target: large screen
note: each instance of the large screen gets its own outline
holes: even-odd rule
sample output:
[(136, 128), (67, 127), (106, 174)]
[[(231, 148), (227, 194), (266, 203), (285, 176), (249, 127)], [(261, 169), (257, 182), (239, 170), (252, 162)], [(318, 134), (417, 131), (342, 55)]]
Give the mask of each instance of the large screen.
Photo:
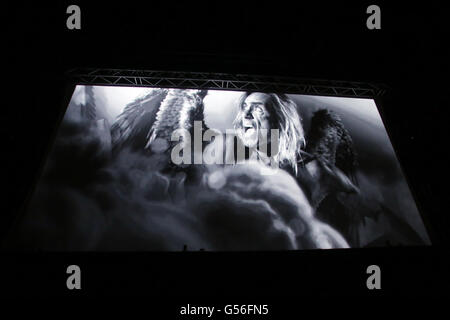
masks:
[(378, 247), (404, 245), (429, 245), (430, 240), (383, 123), (374, 100), (367, 99), (258, 92), (79, 85), (75, 90), (59, 128), (41, 175), (25, 212), (7, 242), (10, 248), (51, 251), (256, 251)]

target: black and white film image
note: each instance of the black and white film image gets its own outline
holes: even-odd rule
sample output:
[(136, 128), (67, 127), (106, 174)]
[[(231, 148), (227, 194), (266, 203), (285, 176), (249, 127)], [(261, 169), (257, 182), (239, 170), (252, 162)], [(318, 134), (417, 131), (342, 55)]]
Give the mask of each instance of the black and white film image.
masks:
[(75, 90), (27, 209), (7, 243), (8, 247), (24, 250), (69, 251), (257, 251), (376, 247), (431, 244), (429, 238), (374, 101), (370, 99), (209, 90), (90, 86), (78, 86)]

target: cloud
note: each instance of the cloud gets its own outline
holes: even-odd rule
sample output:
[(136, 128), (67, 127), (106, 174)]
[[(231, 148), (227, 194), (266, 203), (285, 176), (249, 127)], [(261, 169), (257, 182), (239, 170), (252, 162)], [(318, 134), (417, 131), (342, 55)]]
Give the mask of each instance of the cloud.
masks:
[(217, 169), (224, 180), (220, 188), (211, 188), (208, 184), (208, 172), (201, 165), (194, 168), (201, 177), (199, 181), (186, 180), (186, 174), (182, 172), (160, 173), (167, 159), (160, 156), (151, 156), (124, 150), (114, 157), (101, 147), (101, 139), (93, 128), (82, 123), (64, 122), (44, 174), (34, 194), (27, 213), (15, 232), (8, 241), (6, 247), (25, 250), (74, 251), (116, 251), (120, 250), (179, 251), (186, 245), (189, 250), (281, 250), (319, 248), (346, 247), (346, 242), (336, 231), (315, 219), (306, 199), (293, 178), (281, 169), (272, 175), (261, 175), (259, 164), (250, 163)]

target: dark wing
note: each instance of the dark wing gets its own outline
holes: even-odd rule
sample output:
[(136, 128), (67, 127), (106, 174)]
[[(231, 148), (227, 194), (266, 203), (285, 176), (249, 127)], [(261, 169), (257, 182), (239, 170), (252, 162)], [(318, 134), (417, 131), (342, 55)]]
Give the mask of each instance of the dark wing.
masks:
[[(208, 129), (204, 121), (204, 107), (203, 100), (207, 93), (207, 90), (175, 89), (156, 89), (146, 96), (127, 105), (112, 127), (112, 135), (113, 151), (116, 155), (125, 148), (129, 148), (134, 152), (140, 152), (158, 159), (158, 167), (162, 172), (173, 174), (180, 170), (187, 172), (193, 162), (176, 164), (171, 161), (171, 152), (174, 146), (185, 142), (189, 133), (191, 140), (194, 136), (194, 122), (199, 121), (202, 129), (200, 133), (203, 137), (203, 132)], [(172, 134), (181, 128), (181, 136), (172, 140)], [(191, 144), (191, 156), (194, 156), (193, 144)]]
[[(307, 152), (314, 158), (323, 164), (322, 168), (327, 168), (323, 172), (328, 174), (328, 178), (319, 182), (338, 184), (337, 188), (325, 188), (326, 194), (317, 207), (317, 217), (332, 226), (342, 234), (353, 248), (368, 245), (378, 245), (382, 242), (399, 243), (406, 243), (423, 244), (421, 238), (406, 222), (401, 219), (391, 210), (378, 200), (359, 192), (348, 192), (348, 183), (357, 184), (355, 173), (357, 168), (357, 155), (354, 148), (352, 139), (339, 116), (331, 111), (324, 109), (316, 112), (311, 121), (311, 128), (307, 136)], [(365, 226), (367, 221), (374, 223), (379, 231), (384, 233), (373, 244), (361, 243), (360, 234), (368, 232), (373, 226), (369, 227)]]
[(154, 89), (149, 94), (130, 103), (126, 106), (111, 128), (111, 132), (113, 152), (117, 152), (126, 147), (128, 147), (134, 150), (143, 150), (148, 141), (147, 135), (156, 118), (157, 113), (160, 107), (161, 103), (166, 97), (168, 93), (168, 89)]
[(177, 129), (184, 129), (192, 133), (194, 121), (201, 121), (203, 130), (207, 128), (204, 122), (203, 105), (203, 99), (207, 92), (202, 90), (166, 89), (154, 89), (147, 95), (128, 104), (112, 126), (111, 131), (113, 151), (119, 151), (125, 147), (129, 147), (135, 151), (138, 150), (152, 149), (156, 140), (158, 144), (162, 139), (170, 145), (171, 135)]
[(306, 149), (302, 154), (301, 165), (297, 175), (297, 179), (299, 183), (304, 189), (312, 206), (316, 209), (329, 194), (334, 194), (339, 192), (352, 193), (358, 193), (355, 173), (356, 167), (356, 153), (353, 146), (353, 142), (350, 135), (344, 126), (339, 116), (335, 113), (326, 109), (322, 109), (314, 113), (311, 122), (310, 128), (306, 136)]
[(332, 226), (342, 234), (352, 247), (359, 246), (359, 225), (364, 222), (363, 208), (358, 205), (360, 196), (355, 174), (357, 163), (357, 158), (352, 139), (338, 114), (326, 109), (322, 109), (314, 113), (311, 122), (310, 129), (306, 137), (306, 151), (309, 156), (309, 161), (316, 160), (316, 170), (321, 170), (320, 174), (314, 174), (310, 181), (313, 186), (307, 186), (308, 190), (313, 190), (310, 201), (316, 208), (318, 218)]
[[(204, 90), (193, 90), (171, 89), (161, 104), (157, 113), (155, 122), (152, 125), (147, 135), (147, 142), (144, 148), (150, 148), (157, 152), (162, 152), (180, 142), (178, 141), (172, 141), (171, 137), (175, 130), (181, 129), (181, 132), (188, 132), (193, 139), (194, 131), (194, 122), (197, 121), (201, 123), (202, 130), (201, 135), (207, 128), (204, 119), (204, 108), (203, 99), (208, 92)], [(182, 140), (187, 138), (182, 134)]]
[(357, 156), (354, 148), (352, 139), (349, 133), (345, 127), (340, 117), (336, 113), (326, 109), (322, 109), (315, 112), (311, 120), (310, 129), (306, 137), (306, 151), (317, 159), (325, 162), (331, 167), (338, 167), (344, 174), (348, 176), (353, 183), (357, 184), (355, 173), (357, 165)]

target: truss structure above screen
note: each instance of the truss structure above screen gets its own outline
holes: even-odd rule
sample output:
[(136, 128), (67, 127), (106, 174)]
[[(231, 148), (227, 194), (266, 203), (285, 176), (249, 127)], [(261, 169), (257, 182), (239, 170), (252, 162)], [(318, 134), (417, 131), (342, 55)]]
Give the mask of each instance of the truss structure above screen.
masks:
[(158, 71), (114, 69), (91, 69), (82, 68), (70, 70), (67, 74), (68, 79), (73, 83), (85, 85), (102, 85), (178, 88), (191, 88), (242, 91), (250, 91), (277, 92), (329, 96), (336, 96), (362, 98), (373, 98), (382, 96), (386, 91), (382, 85), (348, 81), (323, 80), (311, 79), (303, 79), (287, 77), (235, 74), (192, 72)]

